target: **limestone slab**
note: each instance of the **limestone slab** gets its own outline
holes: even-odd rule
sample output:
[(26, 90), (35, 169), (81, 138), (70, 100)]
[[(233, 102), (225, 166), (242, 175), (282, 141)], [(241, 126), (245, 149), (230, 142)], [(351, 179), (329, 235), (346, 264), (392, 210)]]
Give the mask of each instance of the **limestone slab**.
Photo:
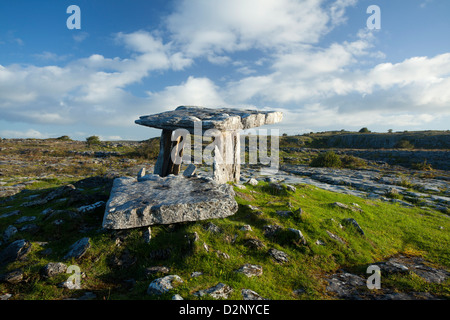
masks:
[(195, 221), (208, 219), (223, 218), (234, 214), (238, 209), (238, 205), (234, 198), (235, 194), (231, 186), (227, 184), (218, 184), (210, 179), (197, 177), (187, 178), (181, 175), (170, 175), (164, 178), (154, 174), (145, 176), (145, 180), (138, 182), (136, 178), (124, 177), (115, 179), (112, 188), (110, 198), (107, 202), (102, 226), (107, 229), (125, 229), (148, 226), (158, 224), (169, 224), (188, 221)]
[(194, 126), (201, 124), (202, 130), (215, 129), (222, 131), (231, 130), (243, 130), (266, 125), (277, 123), (282, 121), (283, 116), (282, 112), (268, 111), (262, 111), (246, 109), (245, 110), (230, 108), (220, 108), (216, 109), (193, 106), (179, 106), (174, 110), (152, 115), (142, 116), (135, 123), (141, 125), (167, 130), (174, 130), (183, 128), (193, 132)]

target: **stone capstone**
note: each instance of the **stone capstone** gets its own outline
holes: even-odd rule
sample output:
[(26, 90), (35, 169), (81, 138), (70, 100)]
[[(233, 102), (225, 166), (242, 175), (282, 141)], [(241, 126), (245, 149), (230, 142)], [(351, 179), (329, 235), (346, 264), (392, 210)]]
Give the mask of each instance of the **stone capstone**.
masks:
[(219, 184), (204, 178), (194, 177), (187, 179), (182, 176), (169, 175), (163, 178), (157, 175), (145, 175), (146, 180), (138, 182), (136, 178), (123, 177), (115, 179), (112, 188), (110, 198), (107, 203), (102, 226), (107, 229), (124, 229), (148, 226), (158, 224), (169, 224), (188, 221), (194, 221), (226, 217), (234, 214), (238, 209), (238, 205), (234, 198), (234, 192), (232, 186), (225, 184)]
[(228, 108), (216, 109), (193, 106), (179, 106), (174, 110), (146, 116), (142, 116), (134, 122), (140, 125), (162, 129), (173, 130), (182, 128), (192, 131), (195, 125), (201, 123), (202, 130), (214, 129), (221, 130), (243, 130), (275, 123), (282, 121), (283, 116), (282, 112), (249, 110), (234, 109)]

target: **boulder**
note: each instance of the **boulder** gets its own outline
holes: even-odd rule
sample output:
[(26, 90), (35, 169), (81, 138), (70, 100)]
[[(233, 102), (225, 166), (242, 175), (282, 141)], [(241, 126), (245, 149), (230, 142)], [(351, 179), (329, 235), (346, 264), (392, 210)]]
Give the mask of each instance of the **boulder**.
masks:
[(283, 263), (288, 262), (288, 257), (286, 253), (282, 251), (272, 248), (268, 251), (268, 252), (271, 257), (277, 262), (279, 263)]
[(248, 289), (242, 289), (241, 292), (243, 300), (267, 300), (259, 295), (259, 294), (252, 290)]
[(197, 169), (195, 165), (191, 163), (185, 170), (183, 173), (183, 176), (187, 177), (191, 177), (195, 175), (196, 173), (196, 169)]
[(66, 272), (67, 268), (67, 266), (63, 263), (57, 262), (59, 263), (49, 263), (42, 268), (41, 270), (41, 274), (45, 277), (52, 277), (59, 274), (64, 273)]
[(2, 266), (8, 263), (13, 262), (19, 260), (21, 260), (27, 256), (31, 249), (31, 243), (28, 241), (24, 239), (20, 239), (13, 242), (7, 246), (4, 250), (0, 252), (0, 266)]
[(3, 240), (6, 242), (8, 242), (11, 237), (18, 232), (17, 228), (15, 226), (11, 225), (7, 227), (7, 228), (4, 232), (3, 236)]
[(165, 293), (174, 288), (173, 287), (174, 282), (181, 282), (182, 284), (183, 280), (177, 275), (169, 275), (164, 277), (156, 279), (150, 283), (147, 289), (147, 294), (151, 295), (152, 294), (160, 295)]
[(110, 198), (107, 202), (102, 226), (107, 229), (125, 229), (148, 226), (158, 224), (169, 224), (188, 221), (194, 221), (226, 217), (234, 214), (238, 209), (238, 205), (234, 198), (234, 192), (231, 185), (223, 184), (217, 184), (209, 179), (194, 177), (187, 179), (185, 177), (172, 175), (162, 178), (156, 175), (151, 175), (148, 180), (139, 182), (134, 178), (123, 177), (115, 179), (112, 188)]
[(81, 239), (76, 242), (70, 247), (69, 251), (65, 256), (63, 259), (66, 260), (73, 258), (78, 259), (82, 257), (90, 247), (90, 239), (86, 237)]
[(344, 225), (345, 224), (349, 224), (352, 225), (356, 228), (357, 232), (363, 235), (365, 234), (361, 227), (360, 226), (355, 219), (351, 218), (347, 218), (343, 220)]
[(242, 273), (248, 277), (258, 276), (262, 275), (263, 271), (263, 269), (262, 267), (258, 265), (254, 265), (250, 264), (247, 263), (235, 271), (241, 273)]
[(225, 284), (221, 283), (218, 283), (217, 285), (204, 290), (200, 290), (194, 293), (195, 296), (197, 296), (201, 297), (205, 295), (210, 295), (212, 298), (217, 299), (227, 299), (230, 294), (232, 293), (233, 289), (229, 286)]
[(23, 271), (19, 269), (18, 270), (14, 270), (5, 274), (1, 275), (0, 276), (0, 282), (4, 282), (12, 284), (16, 284), (21, 282), (23, 279)]

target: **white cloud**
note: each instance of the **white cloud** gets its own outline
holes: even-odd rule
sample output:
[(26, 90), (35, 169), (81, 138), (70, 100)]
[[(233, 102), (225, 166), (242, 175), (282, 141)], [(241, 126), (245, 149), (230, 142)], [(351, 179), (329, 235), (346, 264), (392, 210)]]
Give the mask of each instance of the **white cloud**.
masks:
[(303, 43), (316, 43), (329, 28), (329, 15), (321, 6), (322, 1), (312, 0), (295, 1), (291, 0), (248, 0), (244, 1), (236, 0), (223, 1), (219, 0), (182, 0), (177, 6), (176, 12), (170, 15), (167, 19), (168, 28), (175, 43), (181, 47), (190, 57), (195, 57), (213, 53), (231, 52), (256, 48), (262, 49), (267, 48), (281, 50), (294, 44)]
[(89, 33), (82, 31), (83, 32), (78, 32), (74, 35), (73, 36), (74, 41), (78, 43), (80, 43), (87, 39), (89, 37)]
[(155, 112), (159, 112), (163, 110), (170, 110), (181, 105), (194, 105), (208, 107), (214, 107), (225, 104), (224, 100), (222, 99), (218, 89), (210, 79), (206, 78), (199, 78), (189, 77), (186, 82), (179, 85), (166, 87), (162, 92), (148, 92), (149, 97), (148, 102), (149, 109)]
[(0, 135), (4, 138), (28, 138), (45, 139), (50, 137), (50, 135), (46, 133), (42, 133), (38, 131), (33, 129), (30, 129), (26, 131), (4, 130), (0, 131)]

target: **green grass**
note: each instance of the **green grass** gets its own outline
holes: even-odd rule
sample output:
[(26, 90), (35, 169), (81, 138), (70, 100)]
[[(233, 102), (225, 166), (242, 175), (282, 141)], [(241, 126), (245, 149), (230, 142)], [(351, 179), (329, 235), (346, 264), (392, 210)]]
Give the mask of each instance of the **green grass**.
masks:
[[(26, 194), (9, 203), (10, 208), (0, 207), (0, 214), (19, 209), (26, 215), (34, 215), (38, 217), (34, 222), (42, 228), (35, 234), (17, 233), (12, 240), (26, 238), (32, 242), (33, 248), (25, 261), (18, 261), (2, 269), (0, 273), (20, 268), (24, 271), (27, 281), (14, 285), (0, 283), (0, 293), (13, 293), (17, 299), (61, 299), (81, 295), (88, 290), (94, 292), (98, 299), (170, 299), (175, 292), (187, 299), (200, 299), (192, 294), (222, 282), (235, 289), (229, 299), (241, 299), (241, 289), (252, 289), (267, 299), (330, 299), (325, 294), (326, 282), (325, 277), (341, 268), (358, 271), (364, 278), (367, 265), (400, 253), (408, 255), (420, 256), (435, 264), (448, 269), (450, 265), (448, 250), (450, 246), (450, 222), (447, 215), (430, 209), (408, 208), (393, 204), (329, 192), (307, 185), (298, 185), (296, 191), (275, 191), (266, 183), (261, 182), (256, 188), (248, 185), (246, 190), (235, 189), (240, 210), (234, 215), (224, 219), (210, 220), (223, 230), (218, 234), (212, 233), (203, 228), (209, 221), (203, 221), (177, 224), (173, 226), (152, 226), (152, 241), (148, 244), (142, 239), (143, 229), (136, 229), (119, 232), (106, 231), (100, 228), (103, 215), (103, 209), (70, 220), (67, 216), (44, 220), (39, 212), (50, 206), (55, 209), (67, 209), (64, 203), (54, 203), (38, 208), (26, 208), (20, 206), (26, 196), (39, 193), (71, 181), (48, 180), (33, 184)], [(428, 284), (418, 276), (410, 275), (390, 276), (382, 279), (383, 286), (412, 291), (421, 290), (450, 299), (449, 281), (443, 284)], [(70, 276), (65, 273), (50, 279), (43, 279), (38, 271), (49, 262), (61, 262), (78, 265), (85, 276), (81, 281), (83, 290), (71, 291), (57, 286)], [(170, 274), (178, 274), (184, 281), (169, 293), (161, 296), (150, 296), (145, 293), (150, 281), (164, 275), (158, 274), (148, 276), (144, 273), (147, 267), (162, 265), (170, 267)], [(80, 260), (62, 261), (69, 246), (83, 237), (90, 237), (92, 246)], [(264, 236), (264, 225), (277, 224), (285, 228), (300, 229), (307, 241), (306, 245), (298, 243), (287, 230), (272, 238)], [(110, 262), (113, 256), (122, 254), (126, 248), (136, 259), (136, 263), (127, 268), (113, 267)], [(246, 263), (257, 264), (263, 267), (263, 276), (249, 278), (234, 271)], [(284, 264), (275, 263), (267, 253), (271, 247), (286, 252), (290, 260)], [(356, 212), (331, 206), (335, 201), (347, 204), (357, 203), (363, 212)], [(361, 236), (355, 229), (342, 223), (344, 218), (354, 218), (365, 232), (365, 236)], [(171, 249), (169, 258), (159, 260), (150, 256), (150, 252), (164, 248)], [(304, 211), (301, 216), (282, 217), (276, 214), (277, 210), (295, 210), (300, 207)], [(266, 247), (259, 250), (247, 248), (245, 241), (251, 238), (262, 240)], [(0, 219), (1, 232), (16, 220), (18, 216)], [(196, 232), (200, 239), (190, 247), (185, 236)], [(345, 244), (333, 240), (327, 235), (327, 230), (343, 239)], [(248, 204), (259, 207), (263, 214), (257, 215), (248, 208)], [(58, 227), (50, 222), (60, 218), (68, 221)], [(241, 226), (249, 224), (253, 231), (241, 231)], [(300, 288), (306, 291), (299, 296), (295, 295), (293, 291)], [(191, 278), (193, 271), (202, 271), (203, 275)], [(126, 281), (134, 279), (135, 285), (127, 288)], [(80, 234), (80, 227), (94, 227)], [(52, 249), (50, 256), (41, 253), (48, 248)], [(324, 246), (314, 244), (318, 239), (324, 242)], [(227, 253), (228, 259), (217, 253)], [(117, 238), (121, 239), (120, 247), (116, 243)], [(204, 244), (208, 245), (209, 251), (205, 251)], [(49, 242), (45, 246), (37, 242)], [(94, 192), (88, 189), (82, 192)]]

